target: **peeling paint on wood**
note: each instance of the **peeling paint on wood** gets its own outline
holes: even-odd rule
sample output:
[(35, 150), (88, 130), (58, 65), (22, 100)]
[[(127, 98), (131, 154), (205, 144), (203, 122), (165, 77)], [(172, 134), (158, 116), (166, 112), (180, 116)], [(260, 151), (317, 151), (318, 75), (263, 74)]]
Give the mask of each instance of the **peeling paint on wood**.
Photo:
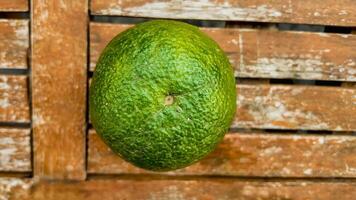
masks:
[(0, 3), (0, 11), (4, 11), (6, 12), (11, 11), (9, 12), (22, 11), (28, 11), (28, 5), (29, 1), (27, 0), (1, 0)]
[[(235, 69), (235, 76), (245, 78), (285, 78), (302, 79), (323, 80), (356, 81), (356, 55), (352, 52), (356, 52), (356, 35), (347, 35), (323, 33), (329, 37), (322, 36), (318, 33), (311, 33), (263, 30), (235, 29), (206, 28), (202, 29), (216, 41), (217, 41), (226, 53)], [(117, 34), (132, 26), (130, 25), (109, 24), (101, 23), (91, 23), (90, 44), (90, 69), (93, 70), (100, 53), (109, 41)]]
[(29, 179), (11, 178), (0, 178), (0, 200), (20, 199), (22, 199), (26, 197), (24, 195), (28, 193), (28, 191), (33, 183), (33, 181)]
[(276, 0), (272, 1), (258, 0), (251, 0), (247, 1), (239, 0), (184, 0), (180, 1), (170, 0), (141, 0), (137, 1), (127, 0), (91, 0), (91, 13), (95, 15), (112, 15), (141, 17), (164, 18), (215, 20), (249, 21), (272, 22), (293, 23), (312, 24), (334, 25), (345, 26), (356, 26), (356, 8), (353, 0), (338, 0), (336, 4), (334, 0), (316, 0), (312, 1), (306, 0)]
[(34, 176), (41, 178), (68, 179), (84, 179), (86, 174), (85, 171), (85, 128), (87, 67), (86, 65), (87, 39), (88, 1), (78, 1), (64, 0), (55, 2), (47, 0), (32, 0), (32, 27), (32, 91), (34, 155)]
[(263, 199), (291, 199), (295, 200), (314, 199), (332, 200), (337, 199), (352, 200), (356, 194), (356, 184), (352, 182), (328, 181), (309, 181), (305, 180), (291, 181), (270, 181), (266, 182), (258, 181), (251, 181), (236, 179), (228, 179), (224, 180), (220, 179), (188, 180), (148, 180), (144, 181), (136, 180), (96, 180), (68, 182), (60, 182), (36, 181), (28, 179), (8, 178), (0, 178), (0, 200), (9, 200), (13, 199), (30, 200), (34, 199), (39, 200), (65, 200), (69, 199), (84, 200), (92, 200), (103, 199), (107, 200), (122, 199), (139, 199), (156, 200), (160, 199), (171, 200), (212, 199), (238, 199), (242, 200)]
[(305, 86), (260, 85), (246, 85), (242, 84), (237, 86), (237, 103), (238, 107), (236, 113), (236, 117), (232, 127), (237, 128), (293, 129), (326, 130), (331, 130), (356, 131), (356, 106), (355, 101), (356, 89), (352, 88)]
[[(356, 160), (353, 158), (356, 153), (356, 138), (351, 136), (311, 136), (293, 137), (296, 135), (290, 135), (243, 133), (228, 133), (215, 151), (202, 160), (193, 165), (183, 169), (165, 173), (172, 175), (220, 175), (243, 176), (284, 177), (356, 177)], [(89, 134), (88, 155), (88, 172), (96, 174), (107, 174), (154, 173), (137, 168), (123, 160), (112, 152), (97, 135), (94, 130), (90, 130)]]
[(31, 160), (30, 129), (6, 128), (0, 128), (0, 171), (23, 172), (27, 172), (31, 171)]
[(356, 184), (352, 182), (340, 182), (336, 181), (330, 182), (320, 181), (316, 182), (308, 181), (273, 181), (265, 182), (234, 179), (223, 180), (221, 179), (206, 179), (204, 180), (148, 180), (144, 181), (134, 180), (95, 180), (76, 182), (42, 182), (35, 184), (27, 194), (27, 196), (23, 195), (22, 200), (65, 200), (69, 199), (82, 200), (92, 200), (103, 199), (107, 200), (122, 199), (155, 200), (178, 200), (219, 199), (223, 200), (236, 199), (242, 200), (263, 199), (271, 199), (275, 200), (290, 199), (297, 200), (314, 199), (333, 200), (337, 199), (348, 200), (353, 200), (356, 194)]
[(28, 93), (27, 76), (0, 75), (0, 122), (30, 122), (29, 104)]
[[(4, 19), (0, 19), (0, 68), (8, 68), (27, 69), (27, 51), (29, 47), (29, 20), (16, 20), (12, 19), (10, 20)], [(0, 5), (1, 7), (1, 2)]]

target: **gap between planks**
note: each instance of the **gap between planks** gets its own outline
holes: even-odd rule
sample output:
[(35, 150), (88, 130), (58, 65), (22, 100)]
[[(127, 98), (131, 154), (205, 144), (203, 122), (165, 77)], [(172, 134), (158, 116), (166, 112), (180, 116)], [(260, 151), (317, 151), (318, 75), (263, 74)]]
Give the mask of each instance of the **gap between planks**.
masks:
[(178, 175), (156, 174), (145, 173), (139, 174), (108, 174), (92, 173), (88, 173), (86, 181), (99, 180), (129, 180), (138, 181), (161, 180), (183, 181), (196, 180), (200, 180), (204, 181), (212, 180), (221, 181), (225, 180), (234, 181), (264, 182), (306, 182), (323, 183), (327, 182), (332, 183), (332, 182), (355, 183), (356, 185), (356, 177), (331, 177), (333, 176), (327, 177), (281, 177), (275, 176), (277, 177), (265, 176), (242, 176), (220, 175)]

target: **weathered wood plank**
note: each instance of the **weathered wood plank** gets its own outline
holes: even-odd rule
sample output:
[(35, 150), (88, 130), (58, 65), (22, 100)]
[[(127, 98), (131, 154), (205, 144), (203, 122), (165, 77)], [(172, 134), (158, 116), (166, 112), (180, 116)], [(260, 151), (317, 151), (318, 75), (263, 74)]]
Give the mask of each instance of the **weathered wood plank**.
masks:
[(0, 75), (0, 122), (30, 122), (28, 91), (27, 76)]
[(29, 1), (27, 0), (1, 0), (0, 3), (0, 11), (6, 11), (4, 12), (11, 11), (11, 12), (18, 11), (28, 11), (28, 5)]
[(271, 85), (238, 85), (237, 90), (238, 95), (236, 117), (232, 127), (249, 128), (306, 129), (317, 130), (356, 131), (356, 88), (321, 87), (313, 86), (293, 86)]
[(230, 128), (248, 128), (271, 129), (287, 129), (322, 130), (345, 131), (356, 131), (356, 104), (356, 88), (341, 87), (308, 86), (288, 85), (245, 84), (237, 84), (237, 108), (234, 120)]
[(28, 20), (16, 20), (12, 19), (10, 20), (0, 19), (0, 68), (14, 68), (23, 69), (27, 68), (27, 51), (29, 47), (29, 27)]
[(224, 179), (182, 180), (98, 180), (67, 182), (49, 182), (43, 181), (37, 182), (30, 179), (6, 178), (0, 178), (0, 196), (1, 200), (13, 200), (17, 199), (28, 200), (32, 199), (41, 200), (65, 200), (69, 199), (84, 200), (90, 200), (103, 199), (107, 200), (122, 199), (163, 199), (174, 200), (179, 199), (183, 200), (194, 199), (238, 199), (242, 200), (263, 199), (291, 199), (295, 200), (314, 199), (332, 200), (337, 199), (352, 200), (356, 194), (356, 185), (354, 182), (320, 181), (316, 182), (304, 180), (294, 181), (263, 181), (258, 179), (249, 181), (237, 179)]
[[(215, 40), (219, 43), (229, 57), (231, 62), (235, 69), (235, 74), (237, 77), (264, 78), (292, 78), (303, 79), (326, 80), (351, 81), (356, 81), (356, 55), (352, 52), (356, 52), (356, 35), (350, 35), (319, 33), (291, 32), (283, 31), (237, 29), (204, 28), (203, 30)], [(111, 24), (99, 23), (91, 23), (90, 42), (90, 67), (93, 71), (100, 53), (110, 40), (117, 34), (132, 26), (130, 25)]]
[(97, 61), (98, 60), (101, 53), (107, 44), (119, 33), (131, 27), (132, 27), (132, 25), (124, 24), (119, 24), (99, 23), (91, 22), (90, 25), (90, 71), (94, 71)]
[(164, 18), (196, 19), (209, 20), (223, 20), (246, 21), (273, 22), (299, 23), (306, 24), (318, 24), (348, 26), (356, 26), (356, 8), (354, 0), (339, 0), (336, 2), (333, 0), (315, 0), (311, 1), (307, 0), (276, 0), (272, 1), (260, 0), (251, 0), (247, 1), (241, 0), (228, 0), (224, 1), (220, 0), (216, 1), (210, 0), (205, 1), (199, 0), (184, 0), (180, 1), (170, 0), (142, 0), (138, 1), (126, 0), (91, 0), (91, 12), (95, 15), (112, 15), (141, 17)]
[(30, 129), (6, 128), (0, 128), (0, 171), (26, 172), (31, 171), (31, 166), (30, 133)]
[(33, 183), (33, 180), (28, 179), (12, 178), (6, 178), (2, 177), (1, 179), (0, 177), (0, 200), (6, 200), (15, 199), (13, 200), (23, 199), (28, 193), (28, 191), (31, 187)]
[(32, 3), (32, 16), (31, 20), (32, 26), (32, 79), (34, 155), (34, 173), (35, 177), (42, 177), (62, 179), (85, 179), (85, 123), (87, 68), (86, 63), (87, 39), (87, 28), (88, 14), (87, 1), (78, 1), (64, 0), (55, 2), (47, 0), (34, 0)]
[[(82, 200), (92, 200), (103, 199), (107, 200), (122, 199), (135, 199), (139, 200), (150, 199), (180, 200), (201, 199), (237, 199), (241, 200), (264, 199), (273, 199), (271, 200), (285, 199), (302, 200), (309, 199), (336, 200), (334, 199), (350, 200), (354, 199), (356, 192), (356, 184), (353, 182), (322, 182), (300, 181), (274, 181), (264, 182), (233, 179), (224, 180), (218, 179), (209, 179), (205, 180), (148, 180), (144, 181), (130, 180), (95, 180), (76, 182), (41, 182), (36, 184), (28, 191), (28, 184), (17, 184), (19, 186), (10, 190), (10, 199), (17, 199), (28, 200), (32, 199), (41, 200), (65, 200), (69, 199)], [(19, 187), (23, 187), (22, 191)], [(27, 191), (27, 195), (23, 194)]]
[[(266, 134), (242, 133), (228, 133), (215, 151), (199, 162), (186, 168), (166, 173), (174, 175), (218, 175), (280, 177), (356, 177), (356, 161), (355, 157), (356, 149), (356, 138), (351, 136), (319, 136)], [(114, 154), (93, 130), (89, 130), (88, 160), (88, 173), (103, 174), (154, 173), (133, 166)]]

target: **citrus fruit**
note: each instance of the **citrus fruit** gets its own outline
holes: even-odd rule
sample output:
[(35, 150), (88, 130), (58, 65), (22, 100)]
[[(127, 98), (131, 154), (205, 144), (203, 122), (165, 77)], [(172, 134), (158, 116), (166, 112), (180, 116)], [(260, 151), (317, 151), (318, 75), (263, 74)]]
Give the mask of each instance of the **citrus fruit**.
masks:
[(232, 68), (225, 54), (217, 44), (197, 27), (181, 22), (165, 20), (155, 20), (139, 24), (117, 35), (104, 49), (99, 59), (91, 82), (89, 99), (90, 115), (93, 126), (104, 142), (117, 154), (127, 161), (141, 168), (157, 171), (166, 171), (185, 167), (201, 159), (214, 149), (228, 129), (233, 118), (236, 105), (236, 96), (235, 81)]

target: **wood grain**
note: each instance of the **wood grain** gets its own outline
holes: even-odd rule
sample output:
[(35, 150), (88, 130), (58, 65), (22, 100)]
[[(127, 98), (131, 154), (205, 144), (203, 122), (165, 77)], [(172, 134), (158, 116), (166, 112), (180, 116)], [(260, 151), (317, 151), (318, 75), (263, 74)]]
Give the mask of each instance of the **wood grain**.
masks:
[(31, 171), (31, 160), (30, 129), (8, 128), (0, 128), (0, 171), (24, 172), (27, 172)]
[[(126, 180), (95, 180), (76, 182), (41, 182), (36, 184), (28, 190), (28, 185), (24, 184), (23, 189), (13, 187), (10, 199), (17, 199), (28, 200), (32, 199), (41, 200), (66, 200), (70, 199), (81, 200), (95, 200), (99, 199), (112, 200), (129, 200), (133, 199), (138, 200), (188, 200), (195, 199), (199, 200), (228, 199), (250, 200), (254, 199), (269, 200), (280, 200), (284, 199), (299, 200), (311, 199), (316, 200), (333, 200), (337, 199), (348, 200), (353, 200), (356, 194), (356, 184), (353, 182), (326, 182), (296, 181), (274, 181), (264, 182), (240, 180), (239, 179), (217, 180), (208, 179), (206, 180), (148, 180), (144, 181)], [(23, 194), (27, 191), (27, 195)]]
[(237, 108), (235, 120), (232, 126), (234, 128), (253, 128), (276, 129), (298, 129), (321, 130), (348, 131), (356, 131), (356, 88), (327, 87), (319, 86), (273, 85), (244, 85), (242, 84), (237, 86)]
[(34, 0), (32, 3), (32, 14), (31, 18), (32, 26), (32, 91), (34, 151), (34, 177), (45, 178), (68, 179), (85, 179), (85, 129), (87, 66), (86, 68), (87, 34), (87, 22), (88, 14), (87, 1), (78, 1), (64, 0), (55, 2), (47, 0)]
[[(219, 43), (228, 56), (235, 70), (235, 76), (245, 78), (285, 78), (302, 79), (325, 80), (350, 81), (356, 81), (356, 55), (352, 52), (356, 52), (356, 35), (320, 33), (293, 32), (283, 31), (260, 30), (227, 28), (223, 29), (219, 28), (202, 28), (206, 33)], [(132, 26), (130, 25), (113, 24), (99, 23), (91, 23), (90, 30), (90, 67), (93, 71), (98, 58), (102, 50), (115, 35)]]
[(314, 86), (284, 85), (252, 84), (239, 84), (236, 85), (237, 91), (237, 108), (231, 128), (283, 129), (288, 130), (294, 129), (315, 130), (352, 131), (356, 130), (356, 95), (356, 87), (336, 87)]
[(31, 187), (34, 181), (30, 179), (10, 178), (8, 178), (0, 177), (0, 200), (11, 200), (9, 199), (17, 200), (25, 198), (25, 194), (26, 195), (28, 196), (29, 190)]
[[(245, 133), (228, 133), (222, 142), (214, 152), (199, 162), (193, 165), (183, 169), (165, 173), (171, 175), (218, 175), (241, 176), (282, 177), (356, 177), (356, 161), (355, 157), (356, 149), (356, 138), (351, 136), (331, 136), (267, 134)], [(137, 174), (154, 173), (133, 166), (114, 154), (95, 132), (94, 130), (90, 130), (89, 134), (88, 157), (88, 173), (99, 174)]]
[(1, 0), (0, 3), (0, 11), (6, 11), (4, 12), (11, 11), (11, 12), (18, 11), (28, 11), (28, 5), (29, 1), (27, 0)]
[(356, 26), (356, 8), (354, 0), (339, 0), (336, 2), (333, 0), (315, 0), (311, 1), (307, 0), (276, 0), (272, 1), (260, 0), (251, 0), (247, 1), (241, 0), (209, 0), (205, 1), (201, 0), (184, 0), (180, 1), (170, 0), (141, 0), (137, 1), (127, 0), (91, 0), (91, 13), (95, 15), (113, 15), (139, 17), (166, 18), (192, 19), (211, 20), (255, 21), (264, 22), (278, 22), (291, 23), (314, 24), (336, 25), (341, 26)]
[[(16, 20), (12, 19), (10, 20), (4, 19), (0, 19), (0, 68), (8, 68), (27, 69), (27, 51), (29, 47), (29, 20)], [(1, 8), (1, 2), (0, 5)]]
[(12, 75), (0, 75), (0, 122), (22, 122), (26, 123), (30, 122), (28, 91), (27, 76), (22, 75), (18, 76)]

